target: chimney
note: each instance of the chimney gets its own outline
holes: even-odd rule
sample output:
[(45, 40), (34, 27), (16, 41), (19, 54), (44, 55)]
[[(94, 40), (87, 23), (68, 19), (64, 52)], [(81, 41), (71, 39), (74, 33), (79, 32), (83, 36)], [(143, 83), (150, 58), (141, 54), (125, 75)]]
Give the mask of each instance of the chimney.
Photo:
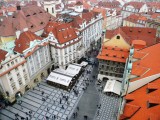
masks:
[(21, 33), (20, 31), (16, 31), (16, 37), (18, 40)]

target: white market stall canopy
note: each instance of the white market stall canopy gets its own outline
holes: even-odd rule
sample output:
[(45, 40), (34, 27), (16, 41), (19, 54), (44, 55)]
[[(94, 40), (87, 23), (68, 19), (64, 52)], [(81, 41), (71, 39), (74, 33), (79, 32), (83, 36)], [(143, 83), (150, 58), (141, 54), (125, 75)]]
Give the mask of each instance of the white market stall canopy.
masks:
[(81, 63), (82, 66), (87, 66), (88, 64), (89, 63), (84, 61), (82, 62)]
[(68, 76), (74, 77), (76, 75), (74, 74), (73, 73), (61, 68), (58, 68), (56, 69), (52, 72), (57, 72), (61, 74), (64, 74)]
[(69, 86), (70, 83), (72, 79), (72, 77), (67, 76), (60, 74), (52, 72), (51, 72), (47, 79), (49, 81), (60, 84), (65, 86)]
[(108, 80), (105, 86), (104, 91), (105, 92), (112, 92), (118, 95), (120, 95), (121, 87), (121, 82), (119, 82), (115, 80)]
[(74, 64), (69, 64), (69, 65), (66, 70), (66, 71), (75, 75), (79, 73), (81, 69), (81, 66)]

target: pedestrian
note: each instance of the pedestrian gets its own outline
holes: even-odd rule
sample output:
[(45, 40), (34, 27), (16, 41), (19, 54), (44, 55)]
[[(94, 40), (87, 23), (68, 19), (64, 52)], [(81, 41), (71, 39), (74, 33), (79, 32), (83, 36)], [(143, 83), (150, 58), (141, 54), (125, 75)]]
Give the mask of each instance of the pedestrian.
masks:
[(77, 105), (77, 111), (79, 111), (79, 107)]
[(63, 104), (61, 108), (64, 109), (64, 108)]
[(44, 91), (42, 91), (41, 94), (44, 95)]
[(47, 111), (49, 111), (50, 110), (47, 106)]
[(56, 115), (54, 115), (54, 119), (56, 119)]
[(49, 118), (47, 115), (46, 118), (48, 120)]
[(68, 107), (70, 104), (68, 100), (67, 103)]
[(79, 116), (78, 115), (77, 111), (76, 113), (75, 111), (75, 117)]
[(61, 97), (59, 102), (61, 105), (62, 102)]
[(73, 118), (75, 118), (76, 117), (74, 112), (73, 114)]
[(99, 110), (97, 110), (97, 116), (99, 116)]
[(87, 120), (88, 118), (88, 116), (86, 114), (84, 117), (84, 120)]
[(66, 120), (68, 120), (68, 117), (66, 117)]

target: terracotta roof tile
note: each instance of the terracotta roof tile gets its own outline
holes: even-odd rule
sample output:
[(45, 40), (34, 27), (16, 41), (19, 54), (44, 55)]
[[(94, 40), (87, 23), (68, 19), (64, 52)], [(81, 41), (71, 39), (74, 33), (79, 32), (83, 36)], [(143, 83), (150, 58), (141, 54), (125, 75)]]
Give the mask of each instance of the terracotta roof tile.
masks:
[(79, 1), (78, 2), (77, 1), (75, 5), (80, 6), (78, 5), (83, 5), (83, 3)]
[[(129, 94), (126, 95), (126, 98), (131, 95), (133, 99), (130, 103), (131, 105), (135, 105), (140, 107), (140, 108), (136, 113), (129, 117), (128, 118), (128, 119), (133, 120), (146, 120), (150, 119), (155, 120), (159, 120), (160, 118), (160, 98), (159, 96), (160, 92), (160, 88), (159, 86), (160, 82), (160, 78), (157, 79), (145, 85)], [(145, 49), (137, 50), (144, 53), (147, 53), (147, 55), (140, 60), (136, 62), (133, 63), (133, 65), (139, 63), (140, 63), (139, 65), (140, 67), (144, 67), (149, 68), (149, 71), (144, 74), (141, 76), (137, 78), (132, 79), (130, 80), (131, 82), (137, 80), (137, 81), (143, 78), (156, 74), (160, 73), (160, 67), (159, 63), (160, 59), (159, 53), (160, 49), (160, 43), (153, 45), (149, 47), (143, 48)], [(146, 92), (148, 88), (149, 89), (155, 89), (155, 88), (157, 89), (151, 92)], [(155, 104), (153, 105), (155, 106), (149, 107), (147, 103), (151, 104)], [(126, 112), (130, 112), (132, 111), (126, 110), (124, 108), (124, 113)], [(122, 115), (123, 119), (124, 119), (126, 115), (124, 115), (126, 114)]]
[(7, 53), (7, 52), (1, 49), (0, 50), (0, 61), (1, 63), (4, 59), (5, 61), (5, 57)]
[(107, 46), (108, 47), (103, 46), (102, 49), (102, 53), (101, 51), (97, 57), (99, 59), (106, 60), (110, 60), (114, 61), (121, 62), (125, 63), (127, 58), (128, 58), (129, 52), (127, 49), (122, 49), (109, 47)]
[(77, 29), (73, 28), (73, 22), (69, 23), (62, 23), (50, 22), (45, 29), (45, 33), (48, 34), (50, 32), (52, 32), (57, 39), (60, 44), (62, 44), (74, 39), (76, 39), (78, 37), (76, 33), (77, 31)]
[(38, 40), (42, 40), (42, 38), (37, 36), (33, 33), (31, 31), (27, 31), (20, 34), (22, 35), (20, 35), (19, 39), (16, 39), (15, 42), (15, 46), (14, 51), (16, 51), (20, 53), (24, 53), (22, 52), (27, 49), (28, 47), (29, 49), (30, 43), (31, 41)]
[[(152, 46), (144, 48), (145, 49), (138, 50), (139, 52), (146, 53), (146, 55), (140, 59), (140, 60), (133, 63), (133, 67), (135, 65), (137, 65), (144, 68), (148, 68), (149, 70), (149, 71), (142, 75), (138, 78), (132, 79), (131, 81), (139, 80), (140, 79), (151, 75), (160, 73), (160, 67), (159, 63), (160, 59), (159, 55), (160, 43), (156, 44)], [(136, 70), (131, 69), (134, 71)], [(148, 62), (151, 61), (153, 62)]]
[(28, 29), (32, 32), (36, 32), (40, 30), (44, 29), (44, 28), (47, 24), (50, 19), (52, 18), (50, 14), (46, 12), (40, 7), (33, 5), (29, 5), (31, 6), (26, 6), (21, 8), (21, 10), (19, 10), (13, 14), (13, 15), (6, 18), (5, 18), (1, 24), (0, 29), (0, 35), (3, 36), (14, 36), (16, 31), (18, 30), (22, 30), (21, 31), (25, 28), (30, 28)]
[(119, 28), (115, 29), (117, 30), (108, 30), (106, 33), (106, 38), (109, 39), (110, 39), (116, 35), (120, 33), (122, 36), (126, 41), (128, 43), (131, 45), (133, 40), (141, 40), (145, 41), (147, 46), (150, 46), (156, 43), (156, 29), (151, 28), (147, 28), (133, 27), (121, 27)]
[(124, 4), (124, 7), (128, 6), (132, 6), (137, 9), (139, 9), (146, 3), (142, 2), (126, 2), (128, 3)]
[[(140, 108), (140, 106), (138, 106), (131, 104), (126, 104), (124, 108), (123, 119), (125, 115), (125, 118), (129, 118), (135, 114)], [(121, 117), (120, 119), (122, 119)]]

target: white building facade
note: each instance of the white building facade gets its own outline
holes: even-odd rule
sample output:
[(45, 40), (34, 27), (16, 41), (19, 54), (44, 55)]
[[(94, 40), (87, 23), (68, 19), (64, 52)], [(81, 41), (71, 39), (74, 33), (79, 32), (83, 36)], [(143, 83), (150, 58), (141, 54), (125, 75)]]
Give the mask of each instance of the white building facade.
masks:
[(51, 1), (45, 0), (47, 1), (44, 0), (44, 1), (43, 5), (44, 9), (45, 10), (52, 15), (56, 17), (57, 13), (63, 10), (64, 9), (64, 5), (62, 1), (63, 0), (55, 0)]
[(23, 57), (19, 54), (18, 53), (16, 54), (7, 53), (5, 56), (5, 59), (1, 62), (0, 77), (0, 90), (2, 95), (3, 93), (3, 97), (10, 102), (12, 102), (18, 97), (18, 93), (20, 95), (24, 93), (24, 92), (30, 88), (30, 82), (29, 75), (25, 58)]

